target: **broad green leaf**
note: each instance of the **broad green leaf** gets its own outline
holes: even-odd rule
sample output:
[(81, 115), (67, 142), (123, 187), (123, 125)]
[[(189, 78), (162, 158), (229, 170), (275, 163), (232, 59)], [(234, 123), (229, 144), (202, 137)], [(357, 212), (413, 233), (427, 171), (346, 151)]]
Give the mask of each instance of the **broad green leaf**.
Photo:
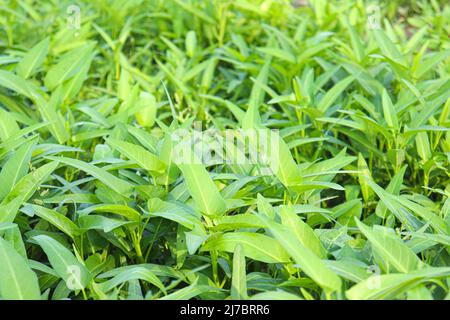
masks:
[(223, 216), (216, 219), (215, 220), (216, 225), (212, 228), (215, 230), (225, 231), (223, 230), (232, 230), (246, 228), (262, 228), (265, 226), (256, 215), (252, 214), (235, 214), (237, 215)]
[[(391, 180), (389, 184), (386, 189), (386, 191), (394, 195), (398, 195), (400, 191), (402, 184), (405, 172), (407, 167), (403, 166), (395, 175)], [(387, 209), (386, 205), (382, 202), (378, 202), (375, 213), (380, 217), (385, 218)]]
[(140, 95), (138, 100), (139, 110), (135, 115), (137, 121), (141, 126), (146, 127), (152, 127), (155, 121), (157, 108), (156, 101), (155, 97), (149, 93), (143, 91)]
[(60, 144), (65, 143), (69, 138), (69, 134), (67, 130), (66, 131), (65, 121), (59, 109), (59, 108), (62, 103), (62, 96), (63, 92), (62, 87), (58, 87), (52, 94), (48, 102), (42, 102), (38, 103), (38, 109), (40, 113), (43, 120), (49, 122), (49, 126), (48, 127), (51, 133)]
[(446, 51), (439, 52), (434, 54), (426, 60), (422, 61), (414, 71), (413, 74), (415, 78), (420, 78), (430, 70), (442, 61), (446, 59), (450, 56), (450, 50), (444, 50)]
[(195, 53), (197, 45), (197, 39), (195, 31), (191, 30), (187, 32), (185, 40), (185, 44), (186, 52), (189, 57), (193, 57)]
[(407, 292), (407, 299), (410, 300), (433, 300), (433, 297), (430, 290), (425, 286), (427, 285), (422, 284), (412, 289)]
[(0, 70), (0, 87), (5, 87), (22, 95), (34, 101), (44, 102), (39, 89), (34, 83), (24, 79), (8, 71)]
[(16, 66), (16, 71), (19, 76), (26, 79), (35, 73), (41, 66), (48, 53), (49, 43), (49, 38), (47, 37), (34, 46), (22, 59)]
[(232, 276), (231, 291), (230, 293), (231, 299), (236, 300), (247, 299), (247, 298), (246, 269), (245, 254), (244, 254), (242, 245), (238, 244), (234, 250), (233, 259), (233, 271)]
[(361, 153), (359, 153), (358, 156), (358, 179), (361, 189), (362, 194), (365, 202), (368, 202), (373, 193), (371, 189), (369, 187), (367, 183), (367, 179), (372, 179), (371, 173), (366, 161)]
[(321, 243), (319, 239), (310, 226), (301, 220), (299, 216), (295, 213), (293, 205), (279, 207), (279, 211), (281, 218), (282, 224), (286, 227), (292, 232), (305, 248), (307, 248), (320, 258), (326, 258), (327, 254), (326, 250)]
[(272, 171), (280, 180), (286, 187), (293, 187), (301, 184), (302, 180), (300, 172), (294, 159), (287, 145), (281, 137), (276, 133), (269, 134), (270, 138), (270, 152), (267, 159), (269, 159), (270, 163), (270, 167)]
[(195, 160), (190, 163), (183, 163), (177, 164), (185, 180), (190, 195), (191, 195), (201, 212), (209, 216), (218, 216), (223, 214), (226, 210), (226, 205), (224, 200), (205, 167), (194, 158), (193, 159)]
[(289, 229), (275, 222), (269, 220), (261, 215), (261, 219), (265, 222), (268, 229), (286, 251), (294, 260), (302, 270), (323, 288), (329, 291), (338, 291), (341, 287), (341, 279), (317, 256), (309, 249), (304, 246)]
[(114, 276), (113, 278), (102, 284), (105, 291), (109, 291), (125, 282), (136, 280), (142, 280), (154, 285), (163, 292), (166, 293), (166, 290), (163, 283), (161, 281), (152, 271), (146, 268), (138, 266), (134, 266), (127, 269)]
[(353, 282), (358, 283), (364, 280), (369, 277), (371, 273), (367, 272), (370, 271), (364, 264), (357, 260), (347, 259), (349, 260), (326, 260), (325, 262), (330, 269), (343, 278), (349, 280)]
[(104, 279), (114, 277), (120, 274), (125, 272), (127, 270), (133, 269), (136, 267), (144, 268), (152, 272), (154, 275), (162, 277), (179, 278), (183, 278), (183, 272), (180, 271), (168, 266), (157, 264), (136, 264), (132, 265), (120, 267), (107, 271), (97, 276), (97, 279)]
[[(269, 219), (273, 220), (274, 219), (276, 214), (274, 210), (269, 201), (265, 198), (259, 193), (257, 195), (257, 205), (258, 213), (266, 215)], [(260, 223), (264, 224), (261, 220)]]
[(200, 285), (195, 282), (190, 285), (186, 287), (177, 290), (172, 293), (165, 296), (159, 299), (160, 300), (190, 300), (195, 297), (204, 293), (209, 292), (215, 292), (221, 290), (207, 285)]
[(370, 300), (393, 299), (399, 296), (403, 293), (413, 288), (419, 284), (434, 280), (438, 278), (448, 277), (450, 274), (450, 268), (446, 267), (436, 268), (429, 267), (406, 274), (398, 274), (374, 275), (363, 281), (355, 285), (346, 291), (346, 296), (352, 300)]
[(394, 129), (398, 130), (399, 128), (399, 124), (398, 120), (397, 113), (389, 95), (385, 89), (383, 89), (382, 94), (382, 103), (384, 118), (388, 126)]
[(349, 32), (352, 46), (355, 56), (356, 57), (358, 62), (362, 61), (365, 55), (365, 51), (363, 43), (360, 37), (357, 33), (354, 27), (347, 22), (346, 26)]
[(88, 77), (88, 73), (92, 59), (93, 54), (87, 58), (85, 62), (74, 76), (61, 84), (62, 88), (63, 88), (62, 93), (63, 91), (62, 101), (67, 101), (72, 99), (76, 97), (76, 96), (82, 88), (84, 82)]
[(99, 204), (87, 207), (86, 209), (80, 210), (77, 213), (81, 216), (89, 214), (92, 212), (100, 212), (111, 213), (119, 215), (124, 217), (128, 220), (138, 222), (141, 220), (141, 214), (134, 209), (128, 206), (119, 204), (103, 204)]
[(156, 216), (160, 217), (174, 221), (183, 226), (189, 229), (203, 228), (201, 220), (196, 216), (186, 210), (182, 207), (173, 203), (163, 201), (157, 198), (153, 198), (148, 201), (149, 216)]
[[(250, 96), (246, 113), (242, 120), (242, 125), (243, 129), (253, 129), (257, 128), (261, 124), (261, 120), (259, 112), (259, 107), (263, 102), (265, 95), (265, 91), (261, 87), (261, 86), (256, 83), (253, 86)], [(257, 78), (258, 83), (266, 84), (268, 80), (268, 77), (270, 69), (270, 60), (265, 63), (263, 67), (260, 71)]]
[(97, 215), (89, 215), (85, 216), (81, 216), (78, 220), (79, 229), (87, 231), (88, 230), (103, 230), (106, 234), (112, 231), (125, 225), (128, 225), (134, 222), (129, 221), (125, 221), (117, 219), (108, 218), (103, 216)]
[(36, 215), (41, 218), (47, 221), (54, 226), (72, 238), (80, 234), (79, 228), (72, 220), (58, 212), (41, 206), (35, 205), (28, 205), (25, 209), (31, 213)]
[(254, 295), (250, 297), (250, 300), (302, 300), (301, 297), (295, 295), (291, 293), (282, 290), (278, 290), (276, 291), (271, 291), (261, 292)]
[(40, 300), (41, 298), (37, 275), (30, 268), (26, 259), (17, 253), (11, 245), (0, 236), (0, 297), (6, 300)]
[(432, 157), (430, 145), (428, 137), (428, 134), (425, 132), (418, 132), (415, 138), (416, 146), (417, 151), (421, 159), (426, 162), (427, 161)]
[(277, 48), (265, 47), (258, 47), (257, 50), (264, 54), (274, 57), (278, 58), (289, 63), (294, 64), (296, 63), (296, 58), (293, 54), (282, 49)]
[(389, 38), (381, 28), (378, 28), (373, 30), (373, 34), (378, 45), (378, 46), (383, 54), (385, 56), (389, 59), (399, 64), (400, 65), (404, 66), (406, 65), (405, 60), (403, 56), (399, 51), (396, 46)]
[(77, 48), (65, 54), (63, 58), (55, 65), (50, 68), (45, 77), (44, 82), (46, 86), (49, 90), (53, 90), (60, 84), (76, 75), (82, 68), (86, 64), (90, 64), (90, 58), (92, 55), (93, 48), (93, 44), (87, 44), (87, 45)]
[(90, 273), (84, 265), (77, 260), (71, 251), (54, 239), (46, 235), (39, 235), (32, 238), (34, 239), (45, 252), (51, 265), (56, 272), (65, 282), (68, 288), (73, 291), (84, 289), (88, 285), (92, 277)]
[(335, 84), (322, 98), (318, 104), (317, 107), (318, 110), (325, 113), (329, 108), (336, 100), (345, 89), (353, 82), (354, 78), (353, 76), (348, 76), (348, 77)]
[(213, 24), (213, 26), (216, 22), (215, 19), (214, 19), (205, 12), (200, 10), (193, 5), (189, 3), (179, 0), (174, 0), (179, 7), (185, 10), (190, 13), (194, 16), (197, 17), (205, 22), (209, 24)]
[(434, 228), (440, 232), (447, 234), (448, 232), (448, 227), (445, 222), (439, 216), (434, 213), (429, 209), (405, 198), (401, 196), (393, 195), (386, 191), (376, 184), (371, 180), (367, 180), (369, 185), (380, 198), (389, 210), (401, 220), (407, 223), (407, 219), (405, 217), (404, 209), (406, 208), (410, 210), (416, 215), (422, 218)]
[(356, 219), (356, 222), (358, 227), (364, 235), (370, 242), (374, 251), (383, 259), (389, 268), (391, 266), (399, 272), (406, 273), (413, 271), (422, 267), (422, 263), (418, 257), (399, 239), (390, 234), (384, 233), (379, 230), (371, 229)]
[(157, 173), (161, 173), (165, 171), (166, 166), (157, 156), (148, 151), (142, 147), (131, 143), (111, 138), (107, 138), (107, 143), (131, 160), (137, 163), (141, 167), (149, 171)]
[(28, 174), (18, 181), (13, 188), (5, 198), (1, 204), (5, 209), (6, 215), (0, 215), (0, 222), (10, 222), (14, 221), (14, 219), (20, 206), (30, 198), (31, 198), (36, 191), (44, 181), (46, 181), (51, 174), (56, 168), (59, 165), (55, 162), (51, 162), (42, 166)]
[(0, 139), (2, 142), (5, 141), (14, 136), (19, 132), (19, 127), (16, 121), (11, 114), (2, 108), (0, 108)]
[(243, 232), (231, 232), (233, 233), (216, 234), (208, 239), (201, 249), (203, 251), (218, 250), (233, 253), (235, 249), (236, 245), (240, 244), (242, 247), (247, 257), (256, 260), (268, 263), (285, 263), (289, 261), (289, 257), (283, 248), (279, 245), (277, 241), (265, 235), (257, 233)]
[(83, 171), (89, 174), (102, 182), (110, 188), (118, 193), (128, 197), (132, 193), (133, 185), (130, 183), (113, 175), (105, 170), (80, 160), (64, 157), (57, 157), (49, 156), (48, 158), (55, 161), (74, 167)]
[(288, 188), (297, 186), (301, 184), (302, 179), (300, 172), (287, 144), (279, 134), (277, 131), (273, 131), (265, 128), (253, 129), (246, 130), (242, 135), (237, 136), (238, 140), (244, 139), (249, 142), (250, 153), (257, 159), (249, 159), (253, 161), (258, 161), (262, 167), (270, 170), (271, 174), (275, 174), (282, 184)]
[(15, 151), (2, 168), (0, 175), (0, 181), (3, 181), (0, 185), (0, 200), (3, 200), (20, 179), (24, 177), (27, 173), (29, 168), (29, 162), (31, 158), (32, 151), (36, 144), (36, 139), (32, 139), (24, 144)]

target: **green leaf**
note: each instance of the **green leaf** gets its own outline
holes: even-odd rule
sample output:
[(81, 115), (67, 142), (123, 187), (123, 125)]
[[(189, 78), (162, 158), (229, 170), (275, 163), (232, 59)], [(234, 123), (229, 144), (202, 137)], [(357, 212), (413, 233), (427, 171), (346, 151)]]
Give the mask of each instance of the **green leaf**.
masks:
[(252, 214), (238, 214), (234, 215), (228, 216), (223, 216), (215, 219), (216, 226), (213, 226), (214, 230), (218, 230), (222, 231), (227, 230), (232, 230), (244, 228), (262, 228), (265, 226), (256, 215)]
[(325, 262), (331, 270), (332, 270), (337, 274), (343, 278), (349, 280), (353, 282), (358, 283), (366, 279), (370, 275), (369, 270), (360, 261), (351, 259), (341, 260), (325, 260)]
[(360, 37), (357, 33), (355, 29), (350, 23), (346, 22), (346, 26), (349, 32), (352, 46), (356, 57), (358, 62), (362, 61), (365, 55), (365, 52), (363, 43)]
[(48, 103), (42, 101), (37, 103), (39, 111), (43, 120), (49, 122), (49, 129), (51, 133), (60, 144), (65, 143), (69, 138), (69, 134), (65, 126), (65, 122), (60, 110), (57, 110), (62, 103), (62, 96), (63, 92), (62, 87), (58, 87), (52, 94)]
[(0, 108), (0, 139), (2, 142), (7, 140), (15, 135), (19, 132), (19, 127), (13, 116), (12, 116), (10, 112), (8, 112), (2, 108)]
[(296, 58), (293, 54), (282, 49), (277, 48), (265, 47), (258, 47), (257, 50), (264, 54), (274, 57), (278, 58), (289, 63), (294, 64), (296, 63)]
[(388, 126), (397, 130), (399, 129), (399, 124), (397, 116), (397, 112), (386, 90), (387, 89), (383, 89), (382, 94), (382, 104), (384, 116), (386, 122)]
[(41, 66), (48, 53), (49, 45), (49, 36), (34, 46), (22, 59), (16, 66), (16, 71), (19, 76), (26, 79), (35, 73)]
[(41, 218), (47, 221), (54, 226), (72, 238), (80, 234), (78, 226), (67, 217), (56, 211), (41, 206), (35, 205), (29, 205), (23, 209), (30, 213), (35, 214)]
[(406, 274), (374, 275), (363, 281), (355, 285), (346, 291), (346, 296), (352, 300), (370, 300), (393, 299), (399, 296), (403, 293), (419, 284), (439, 278), (448, 277), (450, 274), (450, 268), (446, 267), (439, 268), (427, 268), (419, 270)]
[(279, 210), (281, 218), (282, 224), (290, 230), (296, 237), (299, 242), (306, 248), (307, 248), (320, 258), (326, 258), (327, 252), (314, 232), (312, 228), (300, 219), (295, 212), (293, 205), (287, 206), (281, 206)]
[(8, 160), (2, 168), (0, 175), (0, 181), (3, 181), (0, 185), (0, 200), (3, 200), (21, 178), (22, 178), (27, 174), (29, 167), (29, 162), (31, 158), (32, 151), (35, 146), (37, 141), (36, 139), (31, 139), (33, 140), (28, 141), (18, 148)]
[(15, 185), (11, 191), (6, 197), (1, 204), (4, 208), (8, 208), (2, 213), (6, 212), (5, 216), (0, 215), (0, 222), (10, 222), (14, 221), (14, 219), (20, 206), (30, 198), (31, 198), (36, 191), (45, 180), (47, 180), (50, 175), (56, 168), (58, 164), (56, 162), (52, 162), (38, 168), (25, 176)]
[(128, 197), (132, 193), (133, 185), (130, 183), (111, 174), (105, 170), (97, 167), (91, 164), (75, 159), (64, 157), (58, 157), (48, 156), (48, 158), (57, 162), (63, 163), (81, 170), (89, 174), (102, 182), (110, 188), (118, 193)]
[(371, 189), (369, 187), (367, 183), (367, 179), (372, 179), (371, 173), (366, 161), (361, 153), (359, 153), (358, 156), (358, 180), (361, 188), (362, 196), (363, 194), (364, 201), (368, 202), (373, 193)]
[(244, 299), (244, 300), (248, 298), (247, 293), (247, 287), (245, 255), (244, 254), (242, 245), (238, 244), (234, 250), (233, 261), (233, 270), (232, 277), (231, 290), (230, 295), (232, 300), (240, 300)]
[(90, 206), (85, 209), (77, 211), (80, 216), (89, 214), (92, 212), (100, 212), (113, 213), (122, 216), (131, 221), (138, 222), (141, 220), (141, 214), (137, 211), (129, 206), (118, 204), (99, 204)]
[(156, 116), (157, 106), (155, 97), (151, 94), (146, 92), (141, 92), (137, 103), (139, 106), (139, 111), (135, 115), (137, 121), (141, 126), (146, 127), (151, 127), (154, 125)]
[(263, 101), (265, 96), (265, 92), (259, 83), (263, 84), (267, 84), (270, 68), (270, 60), (265, 63), (263, 67), (260, 71), (256, 80), (259, 82), (254, 84), (251, 92), (248, 104), (248, 108), (242, 120), (242, 129), (253, 129), (258, 127), (261, 123), (261, 119), (259, 113), (259, 108)]
[(216, 292), (221, 290), (207, 285), (200, 285), (195, 282), (190, 285), (186, 287), (179, 289), (174, 292), (159, 299), (160, 300), (189, 300), (199, 295), (203, 294), (207, 292)]
[(399, 272), (406, 273), (410, 272), (422, 267), (422, 263), (418, 257), (399, 239), (390, 234), (381, 232), (380, 230), (371, 229), (355, 218), (358, 227), (364, 235), (370, 242), (374, 251), (387, 263), (388, 267), (391, 266)]
[(190, 163), (183, 163), (177, 164), (184, 178), (190, 195), (191, 195), (201, 212), (209, 216), (218, 216), (223, 214), (226, 210), (226, 205), (224, 200), (208, 172), (203, 165), (194, 159), (194, 161)]
[(78, 220), (78, 224), (80, 229), (84, 231), (91, 230), (103, 230), (103, 232), (108, 233), (112, 231), (125, 225), (128, 225), (134, 223), (131, 221), (125, 221), (117, 219), (108, 218), (103, 216), (97, 215), (89, 215), (85, 216), (81, 216)]
[(437, 215), (430, 210), (430, 209), (420, 205), (401, 196), (393, 195), (383, 189), (372, 181), (367, 179), (369, 185), (380, 198), (389, 210), (398, 218), (402, 221), (406, 223), (408, 222), (404, 212), (406, 208), (412, 211), (416, 215), (422, 218), (434, 228), (440, 232), (445, 234), (448, 233), (448, 227), (445, 222)]
[(354, 78), (353, 76), (348, 76), (337, 83), (329, 90), (327, 92), (322, 98), (317, 106), (318, 110), (325, 113), (328, 109), (336, 100), (345, 89), (353, 82)]
[(384, 56), (402, 66), (406, 66), (405, 60), (403, 56), (399, 51), (396, 46), (389, 38), (381, 28), (377, 29), (374, 29), (373, 32), (376, 41), (380, 49)]
[(195, 31), (191, 30), (187, 32), (185, 40), (185, 44), (186, 52), (189, 57), (193, 57), (195, 53), (197, 45), (197, 39)]
[(215, 234), (208, 239), (201, 249), (201, 251), (206, 251), (215, 250), (233, 253), (235, 250), (236, 245), (241, 244), (246, 256), (252, 259), (268, 263), (285, 263), (289, 261), (289, 257), (285, 251), (276, 240), (262, 234), (246, 232), (232, 232), (234, 233)]
[(271, 291), (261, 292), (254, 295), (250, 297), (250, 300), (302, 300), (300, 297), (288, 292), (282, 290), (279, 290), (275, 291)]
[(34, 239), (42, 248), (47, 256), (50, 263), (58, 275), (63, 279), (70, 290), (80, 290), (85, 288), (91, 280), (92, 276), (85, 266), (78, 261), (69, 249), (68, 249), (54, 239), (46, 235), (39, 235), (32, 238)]
[(17, 253), (11, 245), (0, 236), (0, 297), (7, 300), (40, 300), (41, 298), (40, 290), (37, 276), (30, 268), (26, 259)]
[(148, 207), (150, 216), (156, 216), (160, 217), (177, 222), (179, 224), (189, 229), (204, 228), (200, 218), (192, 214), (182, 207), (173, 203), (163, 201), (157, 198), (153, 198), (148, 201)]
[(116, 275), (111, 279), (104, 283), (102, 285), (105, 291), (109, 291), (123, 283), (134, 280), (142, 280), (154, 285), (166, 294), (166, 290), (163, 283), (161, 281), (152, 271), (146, 268), (138, 266), (134, 266), (122, 271)]
[(141, 167), (149, 171), (156, 173), (163, 173), (167, 166), (155, 155), (148, 151), (142, 147), (131, 143), (111, 138), (105, 140), (107, 143), (131, 160), (136, 163)]
[[(400, 191), (402, 185), (403, 179), (407, 166), (403, 166), (395, 175), (391, 180), (389, 184), (386, 189), (386, 191), (394, 195), (398, 195)], [(387, 209), (386, 205), (382, 202), (378, 202), (375, 213), (380, 217), (385, 218)]]
[(450, 50), (446, 50), (444, 51), (435, 53), (429, 58), (421, 62), (418, 66), (416, 70), (414, 70), (413, 75), (416, 78), (420, 78), (430, 70), (433, 68), (442, 61), (446, 59), (450, 56)]
[(41, 91), (34, 83), (24, 79), (8, 71), (0, 70), (0, 87), (5, 87), (22, 95), (34, 101), (39, 102), (44, 102), (43, 98), (41, 94)]
[(50, 90), (54, 89), (60, 84), (76, 75), (82, 69), (84, 65), (89, 64), (91, 58), (94, 45), (91, 43), (75, 49), (65, 54), (61, 60), (55, 65), (50, 68), (46, 75), (44, 79), (45, 86)]
[(427, 161), (432, 157), (430, 145), (428, 137), (428, 134), (425, 132), (418, 132), (415, 138), (416, 146), (417, 151), (421, 159), (426, 162)]
[(266, 226), (271, 233), (286, 251), (291, 256), (301, 269), (317, 283), (327, 291), (338, 291), (341, 287), (341, 279), (317, 256), (309, 249), (304, 246), (289, 229), (262, 216), (261, 219), (265, 222)]
[(297, 186), (302, 183), (302, 178), (300, 172), (294, 159), (287, 145), (277, 132), (272, 132), (269, 134), (271, 146), (269, 146), (270, 150), (270, 154), (267, 155), (267, 159), (270, 159), (270, 167), (272, 171), (280, 180), (287, 188)]

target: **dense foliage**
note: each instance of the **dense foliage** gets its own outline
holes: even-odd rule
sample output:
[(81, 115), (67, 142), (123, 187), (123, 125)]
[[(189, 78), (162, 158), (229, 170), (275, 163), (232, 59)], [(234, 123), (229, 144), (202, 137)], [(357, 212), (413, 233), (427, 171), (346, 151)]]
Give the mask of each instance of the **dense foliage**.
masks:
[[(450, 140), (449, 5), (444, 1), (367, 1), (199, 0), (116, 0), (64, 1), (2, 0), (0, 6), (0, 297), (4, 299), (443, 299), (450, 297)], [(261, 163), (177, 163), (173, 158), (173, 133), (180, 129), (192, 133), (199, 122), (204, 130), (215, 129), (219, 135), (229, 130), (272, 130), (278, 140), (277, 164), (266, 170)]]

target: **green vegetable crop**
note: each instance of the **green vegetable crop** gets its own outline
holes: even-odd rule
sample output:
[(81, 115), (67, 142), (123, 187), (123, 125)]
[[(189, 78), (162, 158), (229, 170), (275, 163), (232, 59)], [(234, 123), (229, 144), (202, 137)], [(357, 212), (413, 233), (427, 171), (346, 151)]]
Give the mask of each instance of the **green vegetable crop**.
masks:
[(0, 299), (149, 299), (450, 299), (450, 6), (446, 1), (432, 0), (395, 1), (181, 0), (109, 0), (63, 1), (4, 0), (0, 2)]

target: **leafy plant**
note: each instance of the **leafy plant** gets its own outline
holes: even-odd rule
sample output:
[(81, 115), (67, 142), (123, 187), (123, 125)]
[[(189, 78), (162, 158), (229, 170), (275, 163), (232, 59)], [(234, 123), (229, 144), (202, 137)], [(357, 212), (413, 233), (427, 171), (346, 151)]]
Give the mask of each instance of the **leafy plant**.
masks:
[[(259, 0), (194, 1), (190, 0), (111, 0), (79, 1), (77, 10), (67, 11), (71, 1), (11, 1), (0, 3), (0, 299), (435, 299), (450, 298), (450, 84), (449, 5), (443, 1), (393, 1), (385, 2), (312, 0), (307, 2)], [(232, 155), (246, 158), (252, 150), (263, 156), (248, 162), (211, 161), (205, 163), (192, 148), (200, 124), (205, 133), (212, 129)], [(243, 132), (271, 132), (269, 149), (260, 149), (258, 136), (242, 136)], [(185, 142), (190, 147), (182, 161), (174, 155)], [(236, 134), (234, 141), (225, 139), (227, 131)], [(248, 145), (251, 151), (239, 149), (240, 142)], [(215, 143), (205, 140), (208, 149)]]

